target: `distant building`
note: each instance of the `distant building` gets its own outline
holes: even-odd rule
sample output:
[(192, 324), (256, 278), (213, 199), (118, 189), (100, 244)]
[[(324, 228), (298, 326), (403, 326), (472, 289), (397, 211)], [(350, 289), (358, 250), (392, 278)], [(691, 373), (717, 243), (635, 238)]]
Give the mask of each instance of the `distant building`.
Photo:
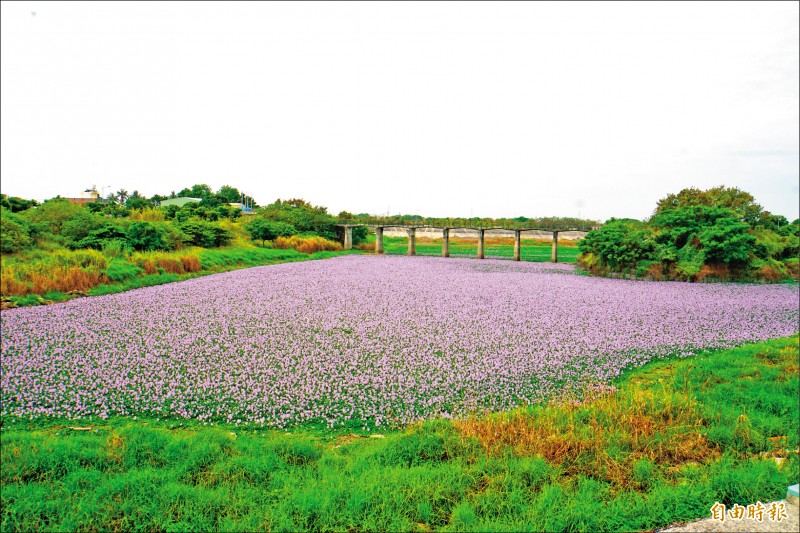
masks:
[(172, 205), (182, 207), (190, 203), (197, 203), (201, 202), (201, 198), (183, 197), (177, 197), (164, 200), (160, 201), (160, 207), (166, 207)]
[(95, 186), (82, 192), (80, 197), (69, 197), (63, 198), (74, 204), (84, 204), (98, 202), (107, 203), (104, 199), (100, 198), (100, 193), (98, 193)]

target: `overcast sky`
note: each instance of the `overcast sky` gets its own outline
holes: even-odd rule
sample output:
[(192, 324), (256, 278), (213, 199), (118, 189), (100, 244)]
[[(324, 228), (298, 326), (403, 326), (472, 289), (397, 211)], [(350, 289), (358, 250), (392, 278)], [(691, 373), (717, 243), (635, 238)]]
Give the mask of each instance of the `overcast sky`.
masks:
[(205, 182), (215, 190), (226, 183), (251, 193), (262, 204), (298, 196), (334, 212), (407, 213), (434, 216), (517, 216), (648, 217), (658, 199), (686, 187), (736, 186), (752, 193), (766, 209), (794, 220), (800, 205), (798, 2), (620, 3), (453, 3), (80, 3), (16, 2), (2, 4), (0, 190), (7, 195), (41, 199), (76, 195), (94, 184), (105, 193), (123, 188), (150, 196)]

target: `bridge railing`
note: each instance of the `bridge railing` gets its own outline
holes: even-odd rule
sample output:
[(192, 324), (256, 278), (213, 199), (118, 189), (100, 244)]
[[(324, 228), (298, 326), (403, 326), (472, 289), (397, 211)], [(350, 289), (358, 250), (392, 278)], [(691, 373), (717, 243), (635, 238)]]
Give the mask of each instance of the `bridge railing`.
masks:
[(450, 218), (404, 217), (358, 217), (350, 219), (340, 219), (336, 221), (341, 225), (359, 225), (389, 227), (415, 227), (483, 229), (492, 228), (514, 230), (529, 230), (533, 229), (557, 231), (589, 231), (599, 227), (599, 223), (595, 221), (565, 218), (561, 219), (530, 219), (523, 221), (510, 220)]

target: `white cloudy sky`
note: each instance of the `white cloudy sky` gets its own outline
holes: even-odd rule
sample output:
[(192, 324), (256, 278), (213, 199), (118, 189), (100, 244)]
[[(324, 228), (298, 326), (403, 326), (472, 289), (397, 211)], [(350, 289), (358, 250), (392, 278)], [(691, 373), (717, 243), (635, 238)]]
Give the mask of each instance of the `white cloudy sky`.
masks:
[(2, 193), (26, 197), (76, 196), (90, 185), (162, 195), (195, 183), (230, 184), (250, 192), (261, 203), (298, 196), (334, 211), (412, 213), (434, 216), (520, 216), (647, 217), (659, 198), (686, 187), (736, 186), (753, 193), (764, 208), (792, 219), (798, 217), (800, 169), (799, 157), (798, 2), (620, 3), (249, 3), (73, 3), (19, 2), (2, 4), (0, 173)]

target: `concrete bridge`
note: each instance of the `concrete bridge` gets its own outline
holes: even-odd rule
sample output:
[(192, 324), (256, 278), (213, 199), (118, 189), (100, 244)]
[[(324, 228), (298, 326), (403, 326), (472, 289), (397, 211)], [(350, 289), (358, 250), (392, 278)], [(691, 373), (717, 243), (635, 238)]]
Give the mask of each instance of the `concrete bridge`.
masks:
[[(449, 233), (451, 229), (469, 229), (478, 231), (478, 238), (477, 259), (484, 259), (484, 240), (486, 231), (497, 230), (509, 230), (509, 228), (501, 227), (451, 227), (427, 225), (404, 225), (390, 224), (382, 225), (360, 224), (342, 224), (338, 226), (344, 228), (344, 250), (351, 250), (353, 241), (352, 234), (353, 227), (364, 226), (374, 229), (376, 235), (375, 252), (379, 254), (384, 254), (383, 241), (383, 232), (385, 228), (405, 228), (408, 234), (408, 255), (412, 256), (416, 255), (416, 248), (415, 241), (417, 228), (434, 228), (441, 229), (443, 237), (442, 257), (450, 257), (449, 244)], [(588, 230), (569, 228), (553, 230), (534, 227), (513, 229), (515, 237), (513, 261), (521, 261), (521, 234), (526, 231), (546, 231), (552, 233), (552, 243), (551, 262), (558, 262), (558, 233), (568, 231), (588, 233)]]

